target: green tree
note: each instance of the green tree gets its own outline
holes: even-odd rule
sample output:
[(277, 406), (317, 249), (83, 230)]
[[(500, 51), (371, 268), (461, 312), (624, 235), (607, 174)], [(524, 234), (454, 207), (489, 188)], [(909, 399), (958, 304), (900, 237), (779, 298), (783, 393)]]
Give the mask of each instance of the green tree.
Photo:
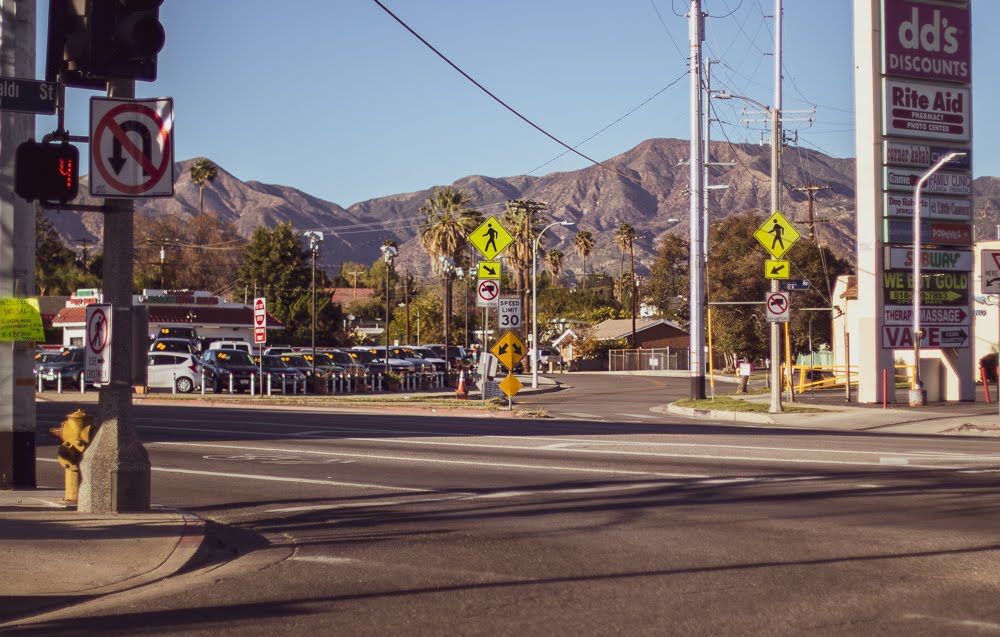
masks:
[(689, 258), (688, 239), (676, 234), (667, 234), (662, 241), (650, 274), (642, 286), (642, 296), (658, 309), (662, 317), (686, 327), (689, 322)]
[(87, 269), (87, 264), (83, 263), (72, 250), (65, 246), (51, 223), (40, 209), (36, 207), (35, 220), (35, 280), (36, 290), (39, 295), (68, 295), (83, 287), (97, 287), (100, 283), (100, 277)]
[(510, 200), (505, 202), (505, 212), (502, 217), (502, 223), (512, 237), (512, 242), (505, 252), (506, 261), (513, 271), (517, 293), (522, 299), (522, 306), (527, 312), (528, 306), (525, 298), (529, 285), (529, 280), (531, 275), (533, 243), (546, 220), (544, 204), (523, 200)]
[(232, 224), (224, 223), (212, 215), (202, 215), (189, 220), (172, 214), (156, 217), (144, 218), (142, 223), (136, 223), (136, 245), (135, 278), (137, 287), (218, 291), (231, 288), (235, 271), (246, 243)]
[[(301, 310), (302, 297), (307, 299), (310, 308), (305, 313), (307, 325), (311, 328), (309, 313), (311, 309), (311, 256), (308, 248), (289, 223), (282, 223), (273, 228), (257, 227), (243, 253), (242, 261), (236, 270), (236, 286), (268, 299), (268, 310), (286, 324), (286, 328), (290, 334), (301, 334), (303, 316)], [(317, 287), (325, 287), (325, 273), (322, 282), (317, 278)], [(298, 302), (299, 306), (293, 312), (293, 306)]]
[(586, 281), (587, 277), (586, 266), (586, 259), (592, 252), (595, 244), (592, 231), (582, 230), (575, 235), (574, 242), (574, 248), (582, 261), (582, 277), (583, 289), (586, 290)]
[(204, 211), (204, 193), (207, 183), (214, 181), (217, 176), (218, 170), (215, 164), (206, 158), (198, 158), (192, 165), (190, 169), (190, 173), (192, 181), (199, 189), (199, 216), (203, 215)]
[(427, 216), (419, 231), (420, 242), (430, 257), (432, 270), (442, 277), (444, 306), (443, 321), (449, 323), (452, 319), (452, 303), (451, 284), (454, 274), (454, 267), (468, 267), (469, 262), (466, 249), (469, 235), (483, 222), (482, 214), (468, 206), (471, 201), (470, 197), (457, 188), (445, 187), (434, 191), (433, 196), (427, 199), (419, 211)]

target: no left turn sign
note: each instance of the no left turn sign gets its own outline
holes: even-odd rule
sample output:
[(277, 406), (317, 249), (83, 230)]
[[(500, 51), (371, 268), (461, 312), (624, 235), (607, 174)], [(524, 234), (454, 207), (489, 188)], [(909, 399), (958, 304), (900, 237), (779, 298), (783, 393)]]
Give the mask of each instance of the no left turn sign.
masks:
[(147, 100), (126, 100), (95, 97), (91, 99), (91, 119), (90, 194), (94, 196), (118, 198), (168, 197), (174, 194), (173, 129), (173, 102), (171, 98)]

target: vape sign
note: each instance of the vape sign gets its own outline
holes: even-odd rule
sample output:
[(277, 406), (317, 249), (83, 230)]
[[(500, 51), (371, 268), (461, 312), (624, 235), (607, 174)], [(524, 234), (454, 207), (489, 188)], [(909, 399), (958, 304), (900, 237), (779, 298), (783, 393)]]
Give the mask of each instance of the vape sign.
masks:
[(968, 5), (947, 5), (920, 3), (909, 0), (883, 0), (883, 68), (887, 75), (903, 76), (965, 84), (971, 83), (971, 19)]

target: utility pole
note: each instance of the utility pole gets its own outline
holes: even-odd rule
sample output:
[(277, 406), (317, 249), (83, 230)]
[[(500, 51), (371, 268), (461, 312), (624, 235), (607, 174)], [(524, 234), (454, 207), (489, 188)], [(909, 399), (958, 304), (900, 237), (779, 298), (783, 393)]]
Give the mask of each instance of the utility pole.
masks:
[[(35, 115), (2, 110), (0, 119), (0, 214), (0, 297), (25, 297), (35, 294), (34, 206), (14, 194), (15, 149), (23, 141), (35, 138)], [(33, 343), (13, 342), (0, 347), (0, 481), (0, 489), (36, 488), (35, 407), (34, 386), (32, 381)], [(0, 0), (0, 74), (9, 78), (35, 78), (35, 42), (36, 4), (34, 0)]]
[(814, 204), (814, 197), (817, 192), (832, 189), (828, 186), (811, 186), (793, 187), (794, 190), (805, 193), (808, 199), (808, 237), (810, 241), (815, 241), (815, 231)]
[[(781, 125), (782, 95), (782, 75), (781, 71), (782, 51), (782, 0), (775, 0), (774, 103), (770, 110), (772, 128), (771, 149), (771, 213), (779, 211), (781, 203), (781, 149), (783, 139)], [(781, 395), (782, 387), (780, 370), (781, 352), (781, 322), (770, 322), (770, 352), (771, 380), (769, 413), (782, 413)], [(771, 279), (771, 292), (779, 292), (779, 283), (777, 279)]]
[(705, 375), (703, 359), (705, 347), (704, 249), (702, 227), (702, 200), (703, 196), (702, 115), (701, 61), (702, 53), (700, 44), (703, 39), (703, 17), (700, 0), (691, 0), (689, 17), (690, 69), (691, 128), (690, 143), (690, 181), (689, 238), (690, 266), (689, 319), (690, 393), (692, 399), (705, 399)]
[(409, 288), (409, 275), (408, 270), (404, 270), (403, 275), (403, 287), (404, 309), (404, 335), (405, 343), (409, 344), (411, 342), (410, 337), (410, 311)]
[[(81, 463), (81, 473), (88, 477), (80, 485), (78, 511), (91, 513), (139, 512), (148, 510), (150, 505), (150, 464), (148, 455), (137, 434), (132, 414), (132, 323), (134, 312), (132, 298), (134, 232), (134, 204), (132, 199), (106, 198), (104, 204), (108, 212), (104, 217), (103, 241), (104, 263), (103, 279), (104, 301), (111, 305), (114, 330), (109, 346), (111, 350), (111, 383), (99, 389), (100, 426)], [(135, 80), (110, 80), (107, 85), (107, 97), (129, 99), (135, 96)]]

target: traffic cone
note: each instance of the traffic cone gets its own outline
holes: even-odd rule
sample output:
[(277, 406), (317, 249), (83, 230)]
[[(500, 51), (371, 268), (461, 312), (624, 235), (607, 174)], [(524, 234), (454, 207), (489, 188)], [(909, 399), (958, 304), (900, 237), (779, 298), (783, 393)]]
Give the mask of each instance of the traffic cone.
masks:
[(460, 373), (458, 384), (456, 390), (456, 394), (459, 399), (465, 399), (469, 396), (466, 388), (464, 368)]

